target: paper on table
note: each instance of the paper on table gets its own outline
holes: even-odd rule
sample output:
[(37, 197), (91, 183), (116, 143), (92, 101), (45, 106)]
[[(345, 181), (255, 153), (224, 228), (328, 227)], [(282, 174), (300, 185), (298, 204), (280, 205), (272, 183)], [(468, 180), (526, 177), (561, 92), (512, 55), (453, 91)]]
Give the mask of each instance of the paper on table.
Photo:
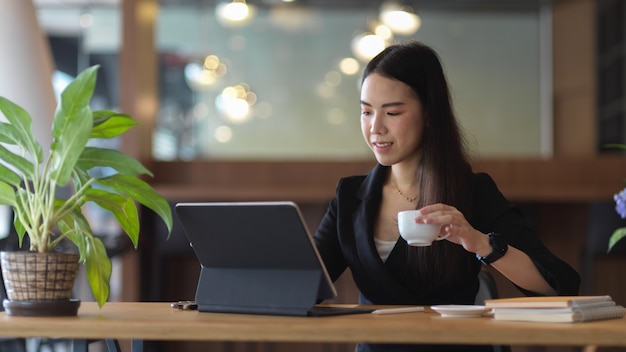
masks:
[(596, 304), (599, 302), (611, 302), (612, 298), (606, 294), (601, 296), (550, 296), (522, 297), (493, 299), (485, 300), (485, 305), (489, 308), (555, 308), (578, 307), (590, 304)]
[(626, 312), (622, 306), (617, 305), (611, 306), (587, 309), (588, 310), (574, 308), (571, 312), (555, 313), (543, 312), (550, 309), (543, 309), (539, 308), (532, 312), (528, 309), (523, 312), (516, 312), (512, 309), (501, 313), (498, 309), (494, 309), (494, 320), (542, 322), (566, 323), (568, 322), (584, 322), (589, 321), (622, 318)]

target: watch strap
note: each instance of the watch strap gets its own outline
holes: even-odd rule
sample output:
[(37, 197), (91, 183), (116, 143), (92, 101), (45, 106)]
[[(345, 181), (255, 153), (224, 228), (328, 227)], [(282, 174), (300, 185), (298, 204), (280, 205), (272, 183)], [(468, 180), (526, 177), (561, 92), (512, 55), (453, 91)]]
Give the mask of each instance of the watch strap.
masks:
[(492, 252), (486, 256), (482, 256), (476, 253), (476, 257), (482, 264), (489, 265), (504, 256), (508, 249), (508, 245), (505, 239), (501, 237), (498, 233), (492, 232), (488, 234), (491, 247), (492, 247)]

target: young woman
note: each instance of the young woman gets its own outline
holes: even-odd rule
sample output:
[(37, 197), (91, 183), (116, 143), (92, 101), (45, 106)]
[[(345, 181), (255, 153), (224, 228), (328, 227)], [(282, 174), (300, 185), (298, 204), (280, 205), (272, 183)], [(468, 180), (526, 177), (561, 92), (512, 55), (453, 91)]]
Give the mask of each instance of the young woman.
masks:
[[(489, 265), (504, 275), (526, 295), (578, 295), (580, 279), (576, 271), (554, 255), (545, 247), (525, 221), (520, 211), (503, 196), (490, 176), (484, 173), (473, 173), (466, 152), (466, 147), (453, 111), (447, 83), (438, 55), (429, 47), (419, 42), (410, 42), (405, 44), (390, 46), (369, 62), (363, 74), (361, 93), (361, 127), (364, 138), (379, 163), (368, 174), (341, 179), (333, 199), (315, 235), (315, 242), (333, 280), (349, 268), (360, 293), (360, 303), (372, 304), (432, 305), (437, 304), (473, 304), (479, 287), (478, 274), (482, 265)], [(426, 247), (411, 247), (398, 235), (397, 212), (417, 208), (423, 214), (414, 221), (441, 225), (441, 234), (450, 233), (447, 238)], [(490, 351), (491, 346), (411, 346), (358, 344), (357, 351)]]

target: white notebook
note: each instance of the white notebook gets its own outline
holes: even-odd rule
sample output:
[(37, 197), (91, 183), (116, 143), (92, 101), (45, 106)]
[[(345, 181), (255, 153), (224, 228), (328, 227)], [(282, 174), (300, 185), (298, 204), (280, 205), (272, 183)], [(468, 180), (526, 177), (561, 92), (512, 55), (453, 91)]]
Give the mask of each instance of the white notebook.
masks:
[(562, 323), (581, 322), (621, 318), (625, 315), (625, 308), (619, 305), (607, 305), (609, 306), (584, 308), (553, 308), (521, 309), (493, 309), (493, 316), (495, 320), (508, 321), (550, 322), (557, 323)]

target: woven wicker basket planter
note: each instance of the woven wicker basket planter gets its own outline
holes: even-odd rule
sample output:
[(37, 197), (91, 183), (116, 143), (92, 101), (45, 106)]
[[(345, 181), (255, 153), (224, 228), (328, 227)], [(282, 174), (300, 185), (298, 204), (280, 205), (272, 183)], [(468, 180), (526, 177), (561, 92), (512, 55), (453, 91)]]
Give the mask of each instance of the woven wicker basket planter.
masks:
[(75, 315), (79, 304), (78, 301), (71, 300), (72, 292), (78, 268), (79, 255), (72, 253), (0, 252), (0, 264), (8, 299), (3, 303), (8, 315)]

